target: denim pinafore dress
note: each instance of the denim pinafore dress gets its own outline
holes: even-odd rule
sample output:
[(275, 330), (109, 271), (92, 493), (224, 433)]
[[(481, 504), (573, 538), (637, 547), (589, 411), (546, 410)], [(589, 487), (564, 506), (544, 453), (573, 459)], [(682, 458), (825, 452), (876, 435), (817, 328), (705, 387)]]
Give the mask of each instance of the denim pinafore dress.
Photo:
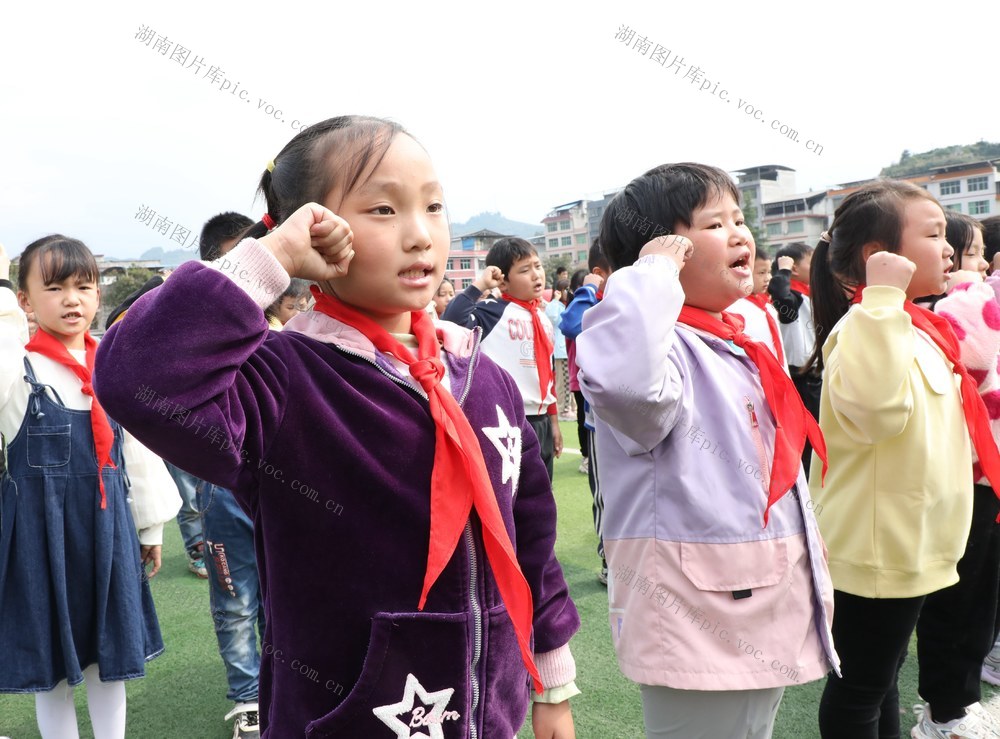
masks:
[(0, 693), (28, 693), (52, 690), (64, 678), (73, 686), (83, 681), (82, 669), (96, 662), (102, 682), (143, 677), (146, 662), (163, 652), (163, 643), (129, 505), (120, 428), (111, 420), (115, 435), (111, 456), (116, 468), (106, 467), (103, 472), (107, 505), (102, 511), (90, 413), (65, 407), (52, 387), (38, 382), (27, 356), (25, 381), (32, 385), (27, 412), (17, 435), (7, 444), (7, 470), (0, 481)]

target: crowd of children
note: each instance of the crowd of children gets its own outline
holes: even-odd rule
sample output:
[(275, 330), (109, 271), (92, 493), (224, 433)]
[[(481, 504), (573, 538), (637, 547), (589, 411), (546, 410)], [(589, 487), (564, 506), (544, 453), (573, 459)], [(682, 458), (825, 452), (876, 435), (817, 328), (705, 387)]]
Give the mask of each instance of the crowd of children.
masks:
[[(921, 187), (890, 179), (863, 186), (845, 198), (817, 245), (785, 244), (772, 255), (753, 241), (733, 179), (719, 168), (693, 163), (659, 165), (633, 180), (607, 206), (585, 270), (555, 279), (549, 302), (541, 256), (522, 238), (499, 239), (473, 283), (458, 293), (444, 274), (450, 240), (443, 194), (428, 153), (402, 126), (382, 119), (343, 115), (300, 131), (267, 165), (257, 185), (268, 211), (259, 221), (228, 212), (205, 223), (199, 260), (146, 284), (113, 312), (100, 344), (88, 333), (101, 299), (96, 261), (84, 243), (58, 234), (39, 239), (21, 253), (16, 287), (0, 246), (0, 431), (5, 443), (0, 522), (0, 692), (33, 693), (42, 738), (79, 736), (72, 687), (84, 683), (95, 738), (125, 736), (125, 686), (164, 650), (148, 581), (159, 570), (163, 523), (177, 516), (191, 570), (208, 580), (216, 637), (227, 674), (235, 736), (513, 737), (528, 713), (537, 737), (575, 737), (570, 699), (579, 693), (570, 640), (581, 624), (555, 552), (553, 460), (564, 452), (559, 415), (577, 414), (579, 449), (588, 478), (612, 640), (621, 672), (638, 685), (647, 737), (770, 738), (785, 687), (825, 678), (815, 734), (826, 739), (900, 737), (899, 670), (916, 631), (920, 682), (914, 739), (998, 739), (1000, 731), (981, 704), (980, 680), (1000, 684), (1000, 375), (999, 218), (982, 222), (946, 211)], [(323, 680), (306, 682), (288, 664), (308, 664)], [(168, 405), (140, 400), (151, 387)]]

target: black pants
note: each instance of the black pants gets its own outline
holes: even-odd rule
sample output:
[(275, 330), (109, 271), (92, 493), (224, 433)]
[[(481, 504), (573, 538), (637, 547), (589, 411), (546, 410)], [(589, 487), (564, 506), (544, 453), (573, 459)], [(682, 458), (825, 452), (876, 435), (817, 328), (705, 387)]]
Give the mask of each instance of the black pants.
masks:
[(546, 467), (551, 484), (553, 477), (554, 451), (554, 439), (552, 429), (552, 422), (549, 415), (528, 415), (526, 417), (533, 429), (538, 439), (542, 460)]
[(585, 427), (585, 400), (581, 391), (573, 391), (576, 403), (577, 413), (578, 439), (581, 453), (584, 458), (588, 458), (589, 452), (589, 445), (588, 441), (590, 434), (589, 430)]
[[(818, 422), (822, 384), (822, 377), (817, 373), (803, 374), (800, 367), (789, 365), (789, 371), (793, 382), (806, 408)], [(808, 480), (812, 451), (811, 445), (807, 439), (803, 450), (802, 463)]]
[(870, 599), (835, 590), (833, 632), (835, 645), (841, 659), (842, 679), (830, 672), (819, 707), (819, 726), (822, 739), (899, 739), (900, 733), (899, 696), (897, 682), (899, 670), (906, 656), (909, 641), (926, 597), (902, 599)]
[(976, 485), (973, 494), (973, 514), (970, 532), (964, 555), (958, 564), (959, 583), (928, 595), (917, 624), (920, 696), (930, 704), (933, 719), (941, 723), (965, 715), (965, 707), (981, 699), (980, 675), (982, 662), (993, 646), (998, 630), (998, 596), (1000, 592), (1000, 526), (996, 522), (1000, 504), (990, 486)]

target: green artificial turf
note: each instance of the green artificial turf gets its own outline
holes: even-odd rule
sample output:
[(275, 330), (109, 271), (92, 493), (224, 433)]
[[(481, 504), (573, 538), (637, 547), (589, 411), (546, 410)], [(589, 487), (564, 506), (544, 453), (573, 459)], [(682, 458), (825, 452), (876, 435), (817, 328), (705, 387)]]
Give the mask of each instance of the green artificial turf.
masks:
[[(148, 665), (146, 678), (128, 682), (128, 736), (161, 739), (228, 739), (233, 729), (223, 718), (232, 705), (226, 698), (226, 682), (208, 607), (207, 583), (188, 572), (177, 525), (169, 524), (165, 531), (163, 569), (151, 583), (167, 651)], [(572, 700), (577, 735), (583, 739), (631, 739), (644, 736), (638, 688), (620, 675), (614, 655), (608, 627), (606, 590), (597, 580), (599, 565), (586, 476), (577, 472), (581, 457), (568, 451), (555, 465), (555, 491), (559, 512), (557, 552), (583, 623), (572, 643), (582, 695)], [(817, 739), (816, 714), (823, 681), (787, 689), (778, 717), (775, 739)], [(0, 695), (0, 737), (27, 739), (39, 736), (34, 717), (34, 698), (29, 695)], [(914, 645), (900, 677), (901, 706), (907, 709), (917, 701)], [(85, 689), (75, 691), (83, 739), (93, 738), (86, 712)], [(575, 424), (562, 423), (567, 448), (577, 446)], [(915, 721), (908, 711), (902, 722), (905, 737)], [(533, 737), (529, 722), (519, 733), (519, 739)], [(984, 691), (984, 700), (995, 693)]]

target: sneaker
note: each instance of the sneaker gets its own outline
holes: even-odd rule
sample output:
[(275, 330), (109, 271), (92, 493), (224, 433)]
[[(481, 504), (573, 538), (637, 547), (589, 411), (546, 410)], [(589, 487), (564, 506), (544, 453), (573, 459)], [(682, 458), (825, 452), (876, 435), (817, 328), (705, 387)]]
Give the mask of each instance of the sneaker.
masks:
[(981, 679), (990, 684), (996, 686), (1000, 686), (1000, 659), (995, 658), (992, 651), (984, 660), (981, 670)]
[(966, 707), (967, 713), (976, 715), (986, 728), (998, 737), (1000, 737), (1000, 724), (991, 712), (984, 707), (981, 703), (977, 702)]
[(259, 728), (258, 705), (257, 701), (252, 703), (238, 703), (225, 717), (226, 722), (235, 717), (233, 739), (259, 739)]
[(608, 568), (606, 563), (604, 563), (599, 573), (598, 578), (599, 582), (606, 587), (608, 583)]
[(978, 703), (968, 707), (966, 716), (946, 723), (940, 723), (933, 721), (928, 704), (919, 704), (914, 707), (914, 712), (919, 719), (917, 724), (911, 731), (911, 739), (1000, 739), (1000, 735), (993, 730), (991, 716), (986, 720), (980, 715), (986, 711)]
[(204, 559), (200, 554), (187, 554), (188, 564), (188, 570), (202, 579), (208, 579), (208, 574)]
[(589, 475), (589, 457), (584, 457), (581, 463), (578, 468), (578, 472), (582, 474)]

